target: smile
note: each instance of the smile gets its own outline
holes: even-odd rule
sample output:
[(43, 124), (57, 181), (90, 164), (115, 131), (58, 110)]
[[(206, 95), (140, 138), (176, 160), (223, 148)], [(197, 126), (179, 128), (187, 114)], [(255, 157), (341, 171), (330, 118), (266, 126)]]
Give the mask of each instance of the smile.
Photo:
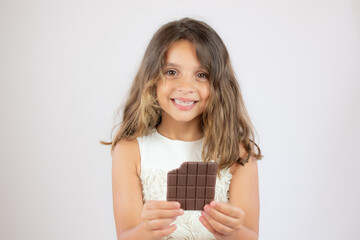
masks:
[(186, 111), (192, 109), (196, 104), (197, 102), (198, 104), (198, 101), (190, 100), (183, 100), (175, 99), (171, 99), (177, 109), (178, 108), (179, 110)]
[(186, 102), (176, 99), (174, 99), (174, 102), (178, 104), (183, 106), (187, 106), (191, 105), (195, 103), (195, 101), (192, 101)]

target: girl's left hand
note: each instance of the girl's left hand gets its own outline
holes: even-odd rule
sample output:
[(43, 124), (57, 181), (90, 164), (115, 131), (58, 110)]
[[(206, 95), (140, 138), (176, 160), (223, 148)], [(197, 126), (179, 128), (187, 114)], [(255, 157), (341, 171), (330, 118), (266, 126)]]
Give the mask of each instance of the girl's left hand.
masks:
[(243, 222), (245, 215), (244, 211), (240, 208), (233, 206), (228, 203), (212, 201), (210, 204), (206, 204), (204, 208), (205, 211), (201, 211), (202, 217), (201, 215), (199, 219), (202, 224), (218, 239), (231, 239), (243, 226)]

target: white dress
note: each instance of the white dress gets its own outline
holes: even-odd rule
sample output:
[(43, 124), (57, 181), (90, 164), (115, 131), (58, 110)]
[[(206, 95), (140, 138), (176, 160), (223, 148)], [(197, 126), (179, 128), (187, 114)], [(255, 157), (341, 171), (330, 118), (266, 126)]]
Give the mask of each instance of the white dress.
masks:
[[(141, 160), (141, 173), (140, 177), (142, 185), (143, 201), (154, 200), (166, 200), (167, 186), (167, 172), (174, 169), (179, 168), (182, 162), (191, 161), (201, 161), (201, 155), (203, 139), (195, 141), (187, 141), (173, 140), (161, 135), (156, 130), (147, 136), (137, 138), (140, 150)], [(199, 220), (202, 211), (190, 211), (186, 210), (183, 215), (178, 217), (174, 222), (178, 228), (169, 236), (162, 238), (162, 240), (169, 239), (215, 239), (212, 233), (205, 228)], [(219, 171), (222, 178), (217, 178), (215, 189), (215, 201), (222, 202), (228, 202), (228, 193), (231, 177), (230, 168)]]

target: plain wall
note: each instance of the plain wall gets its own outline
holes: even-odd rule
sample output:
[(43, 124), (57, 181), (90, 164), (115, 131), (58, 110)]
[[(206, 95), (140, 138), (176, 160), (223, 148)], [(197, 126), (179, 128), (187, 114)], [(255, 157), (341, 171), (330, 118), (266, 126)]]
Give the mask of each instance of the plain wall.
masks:
[(12, 240), (19, 239), (116, 239), (112, 202), (110, 147), (100, 145), (98, 140), (109, 140), (117, 108), (121, 104), (140, 63), (146, 47), (155, 31), (164, 23), (187, 16), (205, 21), (217, 31), (227, 46), (236, 75), (239, 80), (246, 106), (258, 134), (257, 141), (265, 157), (258, 162), (260, 193), (260, 239), (294, 240), (311, 239), (360, 239), (360, 168), (360, 105), (360, 2), (353, 0), (322, 0), (188, 1), (124, 1), (36, 0), (30, 1), (0, 0), (0, 104), (1, 108), (0, 129), (0, 239)]

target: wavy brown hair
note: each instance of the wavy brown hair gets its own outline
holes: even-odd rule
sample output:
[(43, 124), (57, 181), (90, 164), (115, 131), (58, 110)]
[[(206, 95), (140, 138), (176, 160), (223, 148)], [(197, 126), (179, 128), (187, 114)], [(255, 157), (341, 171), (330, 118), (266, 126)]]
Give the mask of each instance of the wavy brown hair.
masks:
[[(262, 158), (261, 151), (254, 139), (254, 129), (244, 104), (240, 88), (232, 67), (227, 49), (219, 36), (209, 25), (204, 22), (190, 18), (182, 18), (182, 19), (170, 22), (160, 27), (151, 40), (146, 50), (134, 80), (124, 107), (122, 121), (114, 139), (110, 142), (100, 141), (106, 145), (112, 145), (111, 152), (121, 139), (130, 140), (150, 134), (161, 122), (161, 108), (157, 101), (156, 92), (157, 82), (164, 78), (162, 71), (165, 64), (165, 58), (166, 52), (175, 41), (186, 39), (193, 43), (196, 49), (197, 58), (201, 64), (209, 73), (210, 95), (202, 116), (201, 125), (204, 137), (202, 155), (203, 161), (218, 160), (220, 170), (231, 166), (236, 162), (244, 165), (252, 155), (258, 160)], [(246, 149), (246, 158), (240, 151), (240, 143)], [(256, 154), (253, 145), (257, 146), (258, 150)]]

